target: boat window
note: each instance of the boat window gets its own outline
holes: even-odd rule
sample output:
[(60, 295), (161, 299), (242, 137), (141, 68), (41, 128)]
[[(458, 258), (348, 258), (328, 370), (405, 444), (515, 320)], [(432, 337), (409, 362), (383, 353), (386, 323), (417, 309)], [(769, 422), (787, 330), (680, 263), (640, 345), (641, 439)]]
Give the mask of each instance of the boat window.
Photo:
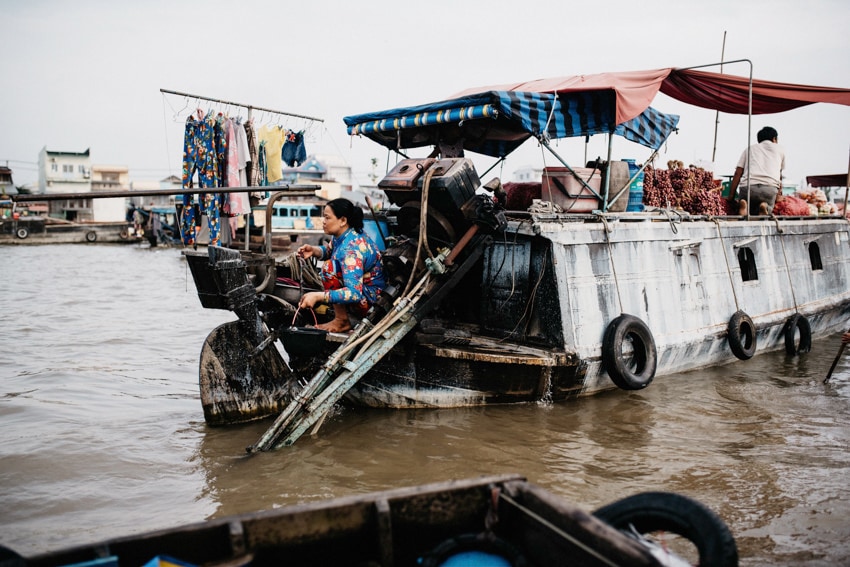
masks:
[(758, 276), (754, 253), (750, 247), (740, 247), (737, 254), (742, 277), (742, 281), (754, 281), (758, 280)]
[(808, 246), (809, 254), (811, 265), (813, 271), (823, 269), (821, 257), (818, 244), (815, 242), (810, 242)]
[(700, 258), (699, 251), (692, 251), (689, 255), (691, 270), (691, 275), (697, 275), (701, 274), (701, 263)]

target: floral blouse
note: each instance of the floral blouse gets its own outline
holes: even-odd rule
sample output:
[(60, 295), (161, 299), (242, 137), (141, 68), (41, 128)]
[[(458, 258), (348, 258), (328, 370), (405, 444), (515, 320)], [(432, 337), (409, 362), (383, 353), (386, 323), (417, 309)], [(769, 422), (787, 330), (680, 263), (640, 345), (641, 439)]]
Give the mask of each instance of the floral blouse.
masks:
[(339, 237), (334, 237), (329, 246), (321, 246), (324, 263), (322, 270), (322, 279), (331, 304), (343, 304), (361, 303), (375, 304), (381, 291), (385, 286), (385, 281), (380, 252), (377, 247), (365, 233), (360, 233), (350, 228)]

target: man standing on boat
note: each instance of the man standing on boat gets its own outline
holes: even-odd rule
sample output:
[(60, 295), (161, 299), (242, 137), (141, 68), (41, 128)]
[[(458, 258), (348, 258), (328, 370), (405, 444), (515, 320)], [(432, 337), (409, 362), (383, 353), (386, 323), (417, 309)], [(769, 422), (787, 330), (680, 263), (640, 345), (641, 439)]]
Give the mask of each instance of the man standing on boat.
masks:
[[(741, 188), (739, 196), (740, 214), (745, 215), (749, 204), (749, 215), (770, 215), (777, 197), (782, 191), (781, 178), (785, 165), (785, 151), (778, 143), (778, 132), (773, 128), (768, 126), (761, 129), (757, 135), (758, 144), (751, 146), (743, 152), (738, 162), (731, 184), (731, 196), (735, 195), (742, 177), (748, 185)], [(750, 162), (748, 168), (748, 153)]]

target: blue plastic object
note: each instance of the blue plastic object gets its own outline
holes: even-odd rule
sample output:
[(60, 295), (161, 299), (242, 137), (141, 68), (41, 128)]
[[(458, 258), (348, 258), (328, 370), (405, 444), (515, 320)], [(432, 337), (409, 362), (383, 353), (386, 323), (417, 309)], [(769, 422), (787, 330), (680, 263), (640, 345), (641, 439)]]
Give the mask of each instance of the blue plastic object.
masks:
[(511, 567), (512, 564), (506, 559), (501, 556), (481, 551), (464, 551), (450, 557), (440, 564), (440, 567)]
[[(626, 210), (628, 212), (639, 212), (644, 210), (643, 199), (643, 190), (644, 174), (642, 170), (629, 186), (629, 198)], [(635, 176), (635, 173), (640, 170), (640, 166), (632, 159), (625, 159), (628, 165), (630, 178)]]

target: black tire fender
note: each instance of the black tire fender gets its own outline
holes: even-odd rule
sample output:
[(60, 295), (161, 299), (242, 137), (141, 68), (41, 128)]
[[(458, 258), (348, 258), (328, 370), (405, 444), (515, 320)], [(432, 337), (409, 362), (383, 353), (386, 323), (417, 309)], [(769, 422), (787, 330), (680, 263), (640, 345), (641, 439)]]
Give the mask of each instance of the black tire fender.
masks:
[(24, 227), (18, 227), (15, 234), (16, 234), (17, 238), (21, 239), (25, 239), (29, 236), (29, 232), (28, 228)]
[(757, 343), (756, 329), (753, 321), (744, 311), (738, 310), (730, 319), (728, 326), (728, 339), (729, 345), (734, 355), (741, 360), (747, 360), (753, 357), (756, 351)]
[(631, 496), (602, 507), (593, 512), (594, 516), (619, 530), (630, 533), (635, 530), (640, 534), (662, 531), (672, 532), (690, 541), (699, 550), (699, 565), (709, 565), (719, 567), (736, 567), (738, 563), (738, 553), (735, 541), (728, 527), (719, 516), (700, 502), (680, 494), (665, 492), (646, 492)]
[(97, 239), (97, 233), (94, 231), (88, 231), (85, 236), (86, 241), (91, 243), (96, 241)]
[[(647, 325), (640, 319), (634, 316), (626, 314), (622, 314), (610, 322), (603, 337), (602, 350), (602, 359), (603, 367), (616, 385), (625, 390), (636, 390), (644, 388), (653, 380), (657, 366), (657, 354), (655, 342), (651, 332)], [(624, 346), (627, 342), (631, 343), (632, 353), (624, 352)]]
[(129, 229), (125, 227), (121, 229), (119, 233), (119, 237), (124, 240), (128, 239), (130, 235)]
[[(805, 316), (798, 313), (793, 315), (786, 321), (784, 329), (785, 347), (786, 353), (793, 356), (802, 353), (810, 352), (812, 344), (811, 341), (811, 327), (809, 322)], [(796, 333), (799, 329), (799, 344), (796, 340)]]

